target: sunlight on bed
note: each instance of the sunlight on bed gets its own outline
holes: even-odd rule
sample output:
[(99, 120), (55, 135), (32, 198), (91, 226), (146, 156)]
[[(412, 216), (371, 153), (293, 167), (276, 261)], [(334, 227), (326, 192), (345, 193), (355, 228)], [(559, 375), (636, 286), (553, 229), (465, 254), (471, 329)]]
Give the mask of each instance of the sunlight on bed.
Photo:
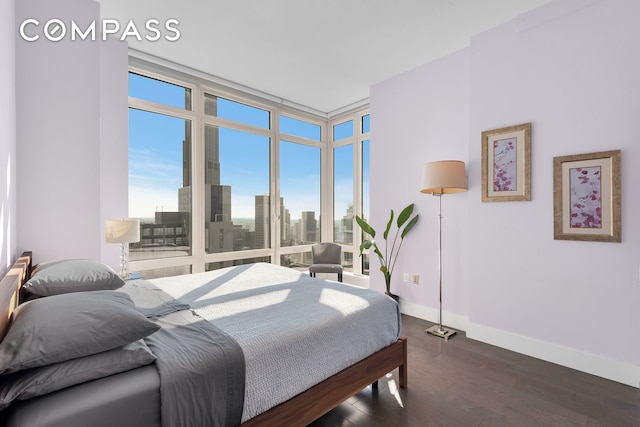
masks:
[(331, 307), (346, 316), (354, 312), (363, 310), (369, 306), (369, 302), (365, 299), (361, 297), (345, 292), (334, 289), (326, 288), (322, 290), (319, 300), (321, 304)]
[(291, 291), (290, 289), (276, 291), (263, 293), (258, 295), (254, 295), (244, 298), (236, 298), (231, 301), (218, 304), (214, 304), (219, 311), (220, 317), (234, 315), (256, 310), (280, 304), (287, 300)]
[(399, 389), (397, 385), (395, 380), (393, 378), (391, 373), (387, 373), (386, 378), (390, 379), (388, 381), (389, 390), (391, 394), (396, 400), (398, 403), (400, 407), (404, 408), (403, 402), (399, 392)]

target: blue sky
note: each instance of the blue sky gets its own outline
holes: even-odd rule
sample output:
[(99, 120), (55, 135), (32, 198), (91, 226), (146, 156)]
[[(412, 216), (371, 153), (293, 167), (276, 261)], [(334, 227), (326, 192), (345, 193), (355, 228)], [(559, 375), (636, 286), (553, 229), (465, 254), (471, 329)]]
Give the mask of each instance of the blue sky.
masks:
[[(137, 110), (129, 109), (129, 192), (130, 217), (151, 217), (156, 210), (173, 211), (178, 210), (178, 188), (182, 187), (182, 142), (185, 138), (185, 120)], [(254, 216), (254, 195), (269, 193), (270, 182), (269, 167), (269, 137), (223, 128), (219, 129), (220, 146), (221, 184), (231, 186), (232, 200), (232, 217), (245, 218)], [(285, 207), (290, 210), (292, 219), (300, 218), (300, 211), (315, 211), (319, 216), (320, 206), (320, 152), (318, 148), (279, 140), (280, 148), (280, 194), (284, 199)], [(185, 88), (130, 74), (128, 91), (131, 96), (181, 108), (185, 107)], [(336, 215), (341, 217), (352, 200), (353, 151), (348, 149), (339, 149), (335, 161), (336, 174), (335, 187)], [(264, 128), (269, 128), (269, 112), (218, 97), (217, 104), (217, 116)], [(316, 140), (320, 140), (320, 126), (281, 116), (280, 125), (281, 132)], [(334, 129), (336, 140), (353, 135), (352, 124), (338, 126)]]

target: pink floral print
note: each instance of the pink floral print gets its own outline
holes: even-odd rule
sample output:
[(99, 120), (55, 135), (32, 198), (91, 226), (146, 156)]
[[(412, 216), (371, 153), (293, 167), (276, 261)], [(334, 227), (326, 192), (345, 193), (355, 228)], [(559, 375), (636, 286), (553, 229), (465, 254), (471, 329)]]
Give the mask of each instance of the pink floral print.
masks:
[(494, 151), (493, 191), (515, 191), (517, 188), (516, 163), (516, 138), (509, 138), (501, 140), (495, 140), (493, 145)]
[(592, 166), (594, 167), (574, 168), (570, 169), (570, 187), (571, 191), (570, 202), (570, 227), (575, 228), (602, 228), (601, 177), (601, 166)]

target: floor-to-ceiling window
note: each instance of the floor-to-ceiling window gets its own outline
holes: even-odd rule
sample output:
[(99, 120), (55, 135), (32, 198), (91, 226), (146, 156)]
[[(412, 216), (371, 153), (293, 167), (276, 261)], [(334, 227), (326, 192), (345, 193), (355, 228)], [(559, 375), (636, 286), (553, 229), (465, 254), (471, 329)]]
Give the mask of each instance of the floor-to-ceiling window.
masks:
[(283, 114), (279, 116), (279, 128), (280, 134), (278, 171), (279, 195), (280, 193), (279, 207), (280, 247), (280, 264), (290, 267), (305, 270), (311, 264), (311, 255), (308, 249), (309, 245), (320, 242), (322, 229), (321, 224), (321, 169), (322, 125)]
[(271, 245), (270, 184), (270, 163), (273, 135), (271, 123), (271, 112), (265, 108), (261, 108), (205, 92), (204, 97), (203, 140), (201, 166), (204, 172), (203, 184), (204, 210), (203, 226), (204, 236), (204, 250), (207, 258), (206, 270), (245, 263), (260, 261), (269, 262)]
[[(360, 203), (361, 213), (361, 217), (368, 221), (370, 220), (369, 184), (370, 184), (369, 178), (370, 138), (369, 140), (370, 126), (370, 114), (365, 114), (360, 116), (359, 129), (360, 130), (358, 140), (360, 160), (358, 164), (359, 170), (359, 176), (358, 185), (355, 187), (359, 194), (357, 198)], [(360, 267), (360, 273), (369, 275), (369, 252), (362, 255), (359, 265)], [(364, 237), (361, 231), (358, 236), (357, 248)]]
[(342, 262), (345, 270), (359, 274), (368, 274), (368, 254), (359, 255), (359, 245), (362, 240), (362, 233), (355, 221), (356, 214), (368, 219), (369, 153), (369, 114), (365, 111), (360, 111), (330, 120), (331, 130), (333, 193), (333, 241), (342, 245)]
[[(194, 115), (192, 111), (193, 88), (130, 72), (129, 79), (130, 106), (129, 111), (129, 217), (140, 219), (141, 227), (140, 233), (141, 241), (130, 245), (130, 261), (173, 259), (187, 257), (192, 254), (192, 214), (191, 194), (187, 191), (191, 182), (190, 169)], [(155, 276), (181, 274), (191, 272), (190, 265), (180, 262), (159, 262), (151, 275)]]
[(367, 113), (359, 112), (333, 123), (326, 117), (242, 94), (184, 76), (165, 77), (156, 71), (152, 73), (132, 68), (129, 81), (129, 216), (141, 219), (141, 241), (131, 245), (131, 266), (145, 278), (201, 271), (256, 261), (271, 262), (306, 271), (311, 261), (310, 248), (316, 242), (333, 240), (344, 246), (344, 266), (355, 273), (363, 273), (359, 263), (354, 269), (360, 237), (354, 237), (354, 215), (363, 212), (362, 198), (367, 184), (363, 183), (364, 158), (368, 175), (368, 138), (364, 149), (363, 131), (360, 126)]

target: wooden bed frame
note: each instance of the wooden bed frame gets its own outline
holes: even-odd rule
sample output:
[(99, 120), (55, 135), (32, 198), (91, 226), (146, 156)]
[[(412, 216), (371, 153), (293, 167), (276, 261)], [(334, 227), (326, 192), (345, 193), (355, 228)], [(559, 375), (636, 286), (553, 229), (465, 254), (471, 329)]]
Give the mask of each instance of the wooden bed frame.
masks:
[[(399, 367), (399, 384), (401, 388), (406, 388), (408, 384), (407, 359), (407, 341), (405, 337), (400, 337), (396, 342), (338, 373), (287, 401), (241, 424), (244, 427), (284, 425), (291, 426), (305, 426), (334, 408), (370, 384), (377, 384), (378, 379), (395, 369)], [(9, 327), (13, 311), (19, 303), (22, 285), (30, 277), (32, 266), (32, 252), (24, 252), (7, 273), (0, 281), (0, 340), (4, 337)]]
[(9, 327), (13, 312), (20, 302), (21, 289), (24, 282), (31, 276), (32, 256), (31, 252), (24, 252), (21, 257), (17, 260), (0, 281), (0, 340), (3, 339)]
[(363, 389), (396, 368), (399, 368), (399, 384), (401, 388), (407, 388), (407, 339), (401, 336), (396, 342), (338, 373), (287, 401), (245, 422), (241, 426), (253, 427), (258, 426), (275, 426), (279, 425), (294, 426), (305, 426), (320, 417)]

